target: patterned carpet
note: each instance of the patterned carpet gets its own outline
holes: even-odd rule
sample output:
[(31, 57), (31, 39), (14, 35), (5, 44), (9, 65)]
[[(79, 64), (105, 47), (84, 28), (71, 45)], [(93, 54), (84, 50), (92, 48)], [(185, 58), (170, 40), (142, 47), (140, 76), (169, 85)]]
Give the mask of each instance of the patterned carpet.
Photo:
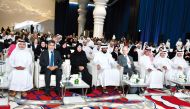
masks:
[[(181, 107), (188, 107), (186, 108), (190, 107), (190, 103), (179, 99), (173, 96), (154, 96), (148, 95), (150, 96), (146, 96), (145, 95), (146, 99), (153, 101), (157, 105), (163, 107), (161, 108), (170, 109), (181, 109)], [(46, 96), (43, 90), (37, 90), (28, 92), (28, 96), (23, 99), (32, 100), (61, 100), (61, 97), (56, 95), (52, 88), (50, 95), (51, 93), (51, 96)], [(101, 88), (94, 89), (90, 94), (87, 94), (87, 96), (92, 98), (101, 97), (107, 97), (117, 95), (119, 95), (120, 94), (111, 87), (109, 88), (108, 89), (109, 94), (103, 94)], [(121, 98), (119, 99), (109, 100), (97, 101), (100, 102), (104, 102), (117, 103), (121, 103), (126, 104), (132, 102), (125, 98)], [(60, 104), (57, 104), (53, 105), (43, 105), (44, 109), (49, 109), (54, 108), (58, 106), (60, 106)], [(148, 93), (160, 93), (162, 94), (166, 92), (164, 92), (159, 90), (147, 89)], [(101, 109), (99, 108), (108, 109), (113, 109), (115, 108), (105, 107), (100, 107), (96, 106), (98, 107), (88, 107), (91, 109)], [(66, 93), (66, 96), (75, 96), (80, 94), (78, 94), (69, 92), (68, 90)], [(138, 103), (141, 101), (133, 101), (133, 103)]]
[[(33, 100), (61, 100), (61, 97), (56, 95), (54, 91), (52, 90), (54, 89), (51, 89), (50, 94), (52, 96), (46, 96), (44, 90), (36, 90), (28, 92), (27, 97), (26, 97), (22, 99)], [(87, 94), (87, 96), (92, 98), (99, 97), (107, 97), (116, 95), (120, 95), (119, 93), (112, 88), (108, 88), (108, 92), (109, 92), (108, 94), (104, 94), (102, 93), (102, 89), (100, 88), (96, 88), (98, 89), (94, 89), (90, 94)], [(122, 103), (130, 103), (126, 98), (122, 98), (120, 99), (110, 100), (98, 101), (101, 102), (107, 102)], [(46, 109), (50, 109), (61, 105), (44, 105), (42, 106)], [(66, 91), (65, 96), (75, 96), (79, 95), (79, 94), (68, 92), (70, 91)], [(96, 109), (98, 108), (99, 109), (98, 107), (92, 107)], [(104, 109), (106, 109), (109, 107), (104, 107)], [(113, 108), (108, 108), (111, 109)], [(137, 100), (136, 102), (138, 102)]]

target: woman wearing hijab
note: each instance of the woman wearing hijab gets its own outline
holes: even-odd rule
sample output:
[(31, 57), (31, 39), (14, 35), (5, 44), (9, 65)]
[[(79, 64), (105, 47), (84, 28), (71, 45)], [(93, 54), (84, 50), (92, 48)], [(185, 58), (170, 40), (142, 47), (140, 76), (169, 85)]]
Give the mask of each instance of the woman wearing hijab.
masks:
[(89, 73), (87, 67), (88, 60), (85, 53), (82, 49), (82, 44), (80, 43), (78, 43), (75, 48), (74, 54), (73, 52), (71, 55), (71, 59), (70, 57), (71, 61), (71, 74), (78, 74), (80, 71), (82, 75), (82, 80), (87, 83), (87, 84), (91, 86), (92, 82), (92, 77)]
[(46, 41), (41, 41), (40, 44), (40, 52), (42, 52), (47, 49), (47, 45)]
[(15, 50), (12, 53), (9, 58), (9, 63), (12, 68), (12, 71), (10, 72), (9, 81), (10, 81), (9, 88), (12, 92), (11, 94), (10, 92), (10, 96), (15, 96), (17, 91), (21, 92), (22, 97), (23, 96), (25, 96), (28, 94), (25, 92), (33, 88), (33, 84), (31, 71), (30, 70), (32, 63), (32, 56), (30, 52), (28, 50), (25, 42), (23, 41), (19, 41), (16, 46)]
[[(46, 42), (45, 41), (41, 41), (39, 45), (36, 45), (36, 48), (35, 45), (36, 44), (32, 45), (32, 50), (34, 51), (35, 61), (37, 61), (37, 58), (38, 60), (40, 56), (43, 51), (47, 49), (46, 44)], [(37, 40), (35, 38), (34, 42)]]
[(67, 44), (64, 40), (61, 44), (61, 46), (59, 50), (59, 51), (61, 55), (61, 59), (62, 58), (64, 62), (65, 60), (66, 59), (70, 59), (71, 52), (69, 48), (68, 49)]
[(118, 46), (114, 46), (113, 52), (111, 52), (111, 54), (115, 61), (117, 61), (118, 56), (122, 54), (118, 51), (120, 51)]
[(136, 46), (132, 46), (130, 50), (129, 51), (128, 55), (132, 57), (134, 62), (137, 62), (138, 60), (138, 56), (137, 47)]

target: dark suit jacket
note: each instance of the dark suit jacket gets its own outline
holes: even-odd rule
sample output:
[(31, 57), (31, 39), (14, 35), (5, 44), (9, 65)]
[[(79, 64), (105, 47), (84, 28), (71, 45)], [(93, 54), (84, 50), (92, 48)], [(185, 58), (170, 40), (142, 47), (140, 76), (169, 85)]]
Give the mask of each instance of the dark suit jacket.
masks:
[[(127, 60), (124, 55), (120, 55), (119, 57), (118, 55), (118, 64), (124, 67), (124, 73), (128, 73), (126, 72), (133, 73), (138, 73), (135, 68), (133, 60), (134, 59), (130, 56), (128, 56), (130, 60), (131, 64), (131, 68), (128, 67)], [(132, 75), (132, 74), (131, 73), (131, 75)]]
[[(40, 61), (41, 71), (42, 72), (46, 71), (47, 67), (49, 64), (49, 54), (48, 50), (46, 50), (42, 52), (40, 57)], [(59, 52), (55, 50), (54, 51), (54, 66), (58, 66), (59, 70), (60, 69), (62, 64), (62, 60)]]
[[(125, 66), (129, 66), (127, 64), (127, 60), (124, 55), (120, 55), (119, 57), (118, 55), (118, 64), (124, 67)], [(128, 56), (130, 60), (131, 64), (131, 68), (132, 68), (136, 67), (134, 65), (133, 58), (130, 56)]]

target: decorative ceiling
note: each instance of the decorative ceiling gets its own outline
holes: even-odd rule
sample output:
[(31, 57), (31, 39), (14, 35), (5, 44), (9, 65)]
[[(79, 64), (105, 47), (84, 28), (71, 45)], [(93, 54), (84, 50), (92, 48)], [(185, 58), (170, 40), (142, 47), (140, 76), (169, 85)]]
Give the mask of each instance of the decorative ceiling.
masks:
[(0, 0), (0, 26), (12, 26), (16, 23), (19, 23), (27, 20), (31, 20), (34, 21), (39, 22), (51, 19), (54, 19), (55, 1), (56, 0)]

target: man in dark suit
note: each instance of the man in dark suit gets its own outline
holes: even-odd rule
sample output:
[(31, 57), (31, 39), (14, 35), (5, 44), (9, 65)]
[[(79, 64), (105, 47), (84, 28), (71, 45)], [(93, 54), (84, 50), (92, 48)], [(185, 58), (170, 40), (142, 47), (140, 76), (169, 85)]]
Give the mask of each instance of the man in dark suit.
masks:
[(55, 50), (54, 51), (55, 45), (55, 41), (52, 40), (48, 42), (48, 50), (46, 50), (41, 53), (40, 60), (41, 72), (45, 72), (45, 89), (46, 95), (50, 95), (50, 88), (51, 74), (55, 74), (56, 76), (56, 86), (55, 91), (57, 95), (59, 95), (60, 87), (60, 82), (62, 77), (62, 73), (60, 67), (61, 69), (62, 61), (62, 60), (59, 52)]
[(127, 46), (125, 46), (122, 48), (123, 54), (119, 56), (118, 57), (118, 64), (123, 67), (124, 67), (124, 74), (128, 74), (130, 79), (131, 75), (132, 77), (132, 74), (136, 74), (137, 73), (137, 69), (136, 71), (133, 60), (134, 59), (130, 56), (128, 56), (128, 51), (129, 51)]

